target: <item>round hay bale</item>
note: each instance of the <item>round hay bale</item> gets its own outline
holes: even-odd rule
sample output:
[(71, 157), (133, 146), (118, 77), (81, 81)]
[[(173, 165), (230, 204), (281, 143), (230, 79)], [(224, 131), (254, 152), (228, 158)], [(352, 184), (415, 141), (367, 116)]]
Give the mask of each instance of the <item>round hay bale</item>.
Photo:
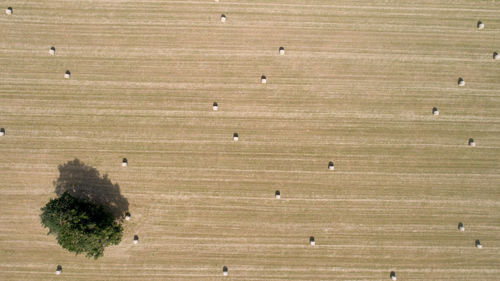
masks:
[(476, 146), (475, 142), (473, 138), (469, 138), (468, 143), (469, 146), (474, 147)]
[(222, 270), (223, 274), (223, 276), (228, 276), (228, 267), (227, 266), (223, 266)]
[(71, 75), (71, 72), (68, 70), (67, 70), (64, 75), (65, 80), (66, 79), (69, 79)]
[(262, 75), (261, 78), (261, 82), (262, 84), (266, 84), (267, 83), (267, 79), (265, 75)]
[(6, 14), (8, 15), (12, 15), (13, 14), (13, 10), (12, 7), (8, 7), (5, 11)]
[(483, 247), (482, 244), (481, 244), (479, 239), (477, 239), (476, 241), (475, 239), (475, 244), (476, 248), (481, 249)]
[(55, 51), (56, 51), (54, 46), (51, 46), (49, 50), (49, 54), (51, 55), (55, 55)]
[(464, 226), (462, 222), (459, 222), (458, 225), (458, 230), (463, 232), (465, 230)]
[(496, 60), (500, 60), (500, 54), (499, 56), (498, 52), (494, 52), (493, 55), (493, 59)]
[(217, 111), (218, 109), (218, 103), (217, 102), (213, 102), (213, 111)]
[(4, 136), (5, 134), (5, 129), (4, 128), (0, 128), (0, 136)]
[(315, 239), (312, 235), (309, 239), (310, 244), (311, 246), (315, 246)]
[(239, 136), (238, 133), (234, 133), (233, 136), (233, 141), (235, 141), (235, 142), (239, 140)]
[(397, 274), (393, 271), (391, 271), (390, 275), (390, 279), (394, 281), (397, 280), (396, 275)]
[(225, 14), (222, 14), (220, 18), (220, 20), (223, 24), (224, 23), (226, 22), (226, 18)]
[(328, 165), (328, 170), (334, 170), (334, 165), (333, 161), (330, 161)]
[(465, 82), (463, 78), (459, 77), (458, 80), (458, 86), (465, 86)]
[(433, 115), (437, 116), (438, 114), (439, 116), (439, 112), (437, 108), (435, 107), (433, 107), (432, 111)]
[(122, 161), (122, 167), (127, 167), (128, 166), (128, 162), (127, 158), (123, 158)]
[(62, 272), (62, 266), (61, 265), (57, 265), (55, 274), (58, 275), (60, 275)]
[(284, 47), (280, 47), (279, 49), (279, 53), (280, 55), (284, 55), (285, 54), (285, 50)]
[(275, 197), (276, 199), (280, 199), (280, 191), (278, 190), (276, 191), (275, 192)]
[(482, 21), (478, 21), (477, 24), (477, 28), (480, 30), (485, 28), (483, 27), (485, 27), (483, 22)]
[(138, 244), (139, 240), (139, 239), (138, 235), (134, 235), (133, 245), (134, 244)]

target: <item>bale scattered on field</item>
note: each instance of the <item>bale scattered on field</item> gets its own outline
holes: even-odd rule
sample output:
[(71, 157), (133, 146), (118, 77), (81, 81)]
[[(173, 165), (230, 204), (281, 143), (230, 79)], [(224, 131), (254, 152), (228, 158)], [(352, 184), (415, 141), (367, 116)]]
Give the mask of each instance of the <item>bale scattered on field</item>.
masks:
[(309, 240), (311, 246), (314, 246), (315, 244), (315, 239), (312, 235)]
[(51, 55), (55, 55), (55, 47), (53, 46), (51, 46), (49, 50), (49, 54)]
[(433, 115), (439, 115), (439, 112), (437, 108), (435, 107), (433, 107), (432, 111)]
[(56, 270), (56, 275), (60, 275), (62, 272), (62, 266), (61, 265), (57, 265)]
[(64, 78), (69, 79), (71, 75), (71, 74), (69, 70), (67, 70), (64, 75)]
[(228, 274), (228, 267), (227, 266), (223, 266), (222, 273), (223, 271), (223, 276), (227, 276)]
[(8, 7), (5, 11), (5, 12), (7, 15), (11, 15), (13, 12), (13, 11), (12, 7)]
[(476, 146), (475, 142), (473, 138), (469, 138), (468, 143), (469, 146), (474, 147)]
[(5, 129), (4, 128), (0, 128), (0, 136), (4, 136), (5, 134)]
[(500, 60), (500, 54), (499, 56), (498, 52), (494, 52), (493, 55), (493, 59), (496, 60)]
[(465, 230), (464, 226), (462, 222), (459, 222), (458, 225), (458, 230), (463, 232)]
[(280, 192), (278, 189), (275, 193), (275, 197), (276, 199), (280, 199)]
[(330, 170), (334, 170), (334, 164), (331, 160), (328, 165), (328, 169)]
[(238, 141), (239, 138), (238, 133), (234, 133), (233, 135), (233, 139), (234, 141)]
[(138, 235), (134, 235), (134, 239), (133, 242), (134, 244), (138, 244), (139, 240), (139, 239)]
[(223, 13), (220, 18), (220, 20), (222, 23), (226, 22), (226, 17)]
[(390, 279), (394, 281), (397, 280), (396, 275), (397, 274), (393, 271), (391, 271), (390, 275)]
[(266, 84), (267, 82), (266, 76), (264, 75), (262, 75), (261, 78), (261, 82), (262, 84)]
[(217, 102), (213, 102), (213, 110), (216, 111), (218, 110), (218, 106)]
[(458, 80), (458, 85), (460, 86), (464, 86), (465, 84), (465, 82), (463, 78), (459, 77)]
[(129, 221), (131, 216), (129, 212), (126, 212), (125, 216), (125, 220)]
[(484, 23), (482, 21), (478, 21), (477, 24), (477, 28), (479, 29), (483, 29), (484, 27)]
[(280, 55), (284, 55), (285, 54), (285, 50), (284, 47), (280, 47), (279, 49), (279, 53)]
[(475, 241), (475, 244), (476, 248), (482, 249), (480, 248), (482, 248), (482, 244), (481, 244), (479, 239)]
[(122, 167), (127, 167), (128, 166), (128, 162), (127, 158), (123, 158), (122, 161)]

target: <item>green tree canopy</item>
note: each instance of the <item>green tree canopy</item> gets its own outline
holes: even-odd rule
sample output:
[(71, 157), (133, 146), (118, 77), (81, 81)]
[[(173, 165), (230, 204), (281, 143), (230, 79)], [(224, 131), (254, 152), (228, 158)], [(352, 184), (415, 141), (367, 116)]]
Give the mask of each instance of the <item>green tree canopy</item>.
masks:
[(49, 229), (48, 235), (52, 234), (55, 235), (59, 245), (71, 252), (76, 254), (85, 253), (88, 258), (92, 257), (96, 259), (103, 255), (104, 248), (110, 245), (117, 245), (121, 240), (123, 227), (114, 219), (112, 215), (101, 206), (92, 203), (87, 200), (74, 198), (68, 192), (64, 192), (59, 198), (52, 199), (42, 208), (41, 221), (43, 226)]

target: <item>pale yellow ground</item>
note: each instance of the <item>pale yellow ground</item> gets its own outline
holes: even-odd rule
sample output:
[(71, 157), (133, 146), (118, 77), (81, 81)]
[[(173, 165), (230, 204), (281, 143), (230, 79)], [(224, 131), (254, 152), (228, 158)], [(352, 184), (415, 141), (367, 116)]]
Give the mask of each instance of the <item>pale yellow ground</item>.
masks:
[[(390, 271), (396, 271), (398, 280), (500, 280), (500, 62), (492, 59), (493, 51), (500, 52), (500, 6), (498, 1), (445, 0), (331, 1), (324, 0), (182, 1), (146, 1), (0, 0), (0, 126), (7, 130), (0, 143), (0, 280), (389, 280)], [(39, 223), (39, 209), (54, 195), (52, 183), (58, 176), (57, 166), (76, 157), (107, 174), (129, 201), (132, 220), (126, 223), (122, 244), (106, 249), (104, 257), (96, 261), (65, 252)], [(63, 275), (55, 276), (56, 264), (63, 265)], [(476, 250), (473, 240), (480, 239), (485, 248)], [(467, 147), (468, 137), (474, 137), (477, 147)], [(128, 157), (129, 167), (121, 168), (121, 157)], [(335, 172), (327, 171), (328, 161), (335, 161)], [(309, 236), (316, 236), (316, 247), (308, 246)], [(457, 87), (458, 76), (465, 79), (466, 87)], [(457, 231), (457, 222), (464, 222), (466, 232)], [(223, 265), (229, 266), (229, 277), (222, 277)], [(486, 28), (477, 31), (476, 21), (482, 20)], [(2, 11), (10, 5), (14, 11), (10, 17)], [(232, 133), (239, 132), (240, 142), (232, 142)], [(56, 56), (47, 54), (51, 45), (56, 46)], [(141, 238), (138, 245), (131, 244), (135, 233)], [(440, 116), (431, 115), (433, 105), (439, 108)], [(214, 100), (219, 103), (219, 112), (211, 111)], [(280, 46), (287, 48), (284, 57), (277, 54)], [(260, 75), (267, 75), (267, 85), (260, 84)], [(71, 70), (71, 80), (62, 78), (67, 69)], [(274, 199), (274, 191), (280, 189), (281, 200)], [(228, 17), (226, 23), (219, 22), (222, 12)]]

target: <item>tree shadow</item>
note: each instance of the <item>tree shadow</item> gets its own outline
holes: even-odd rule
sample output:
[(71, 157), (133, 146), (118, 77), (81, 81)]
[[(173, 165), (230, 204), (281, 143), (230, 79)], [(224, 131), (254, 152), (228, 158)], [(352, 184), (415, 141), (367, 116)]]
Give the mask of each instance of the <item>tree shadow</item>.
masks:
[(122, 220), (127, 212), (129, 204), (127, 199), (120, 194), (120, 189), (118, 184), (113, 184), (105, 173), (101, 178), (99, 171), (95, 168), (87, 165), (77, 159), (58, 166), (60, 174), (58, 179), (54, 182), (55, 192), (59, 197), (65, 192), (76, 198), (87, 200), (97, 205), (103, 206), (116, 219)]

